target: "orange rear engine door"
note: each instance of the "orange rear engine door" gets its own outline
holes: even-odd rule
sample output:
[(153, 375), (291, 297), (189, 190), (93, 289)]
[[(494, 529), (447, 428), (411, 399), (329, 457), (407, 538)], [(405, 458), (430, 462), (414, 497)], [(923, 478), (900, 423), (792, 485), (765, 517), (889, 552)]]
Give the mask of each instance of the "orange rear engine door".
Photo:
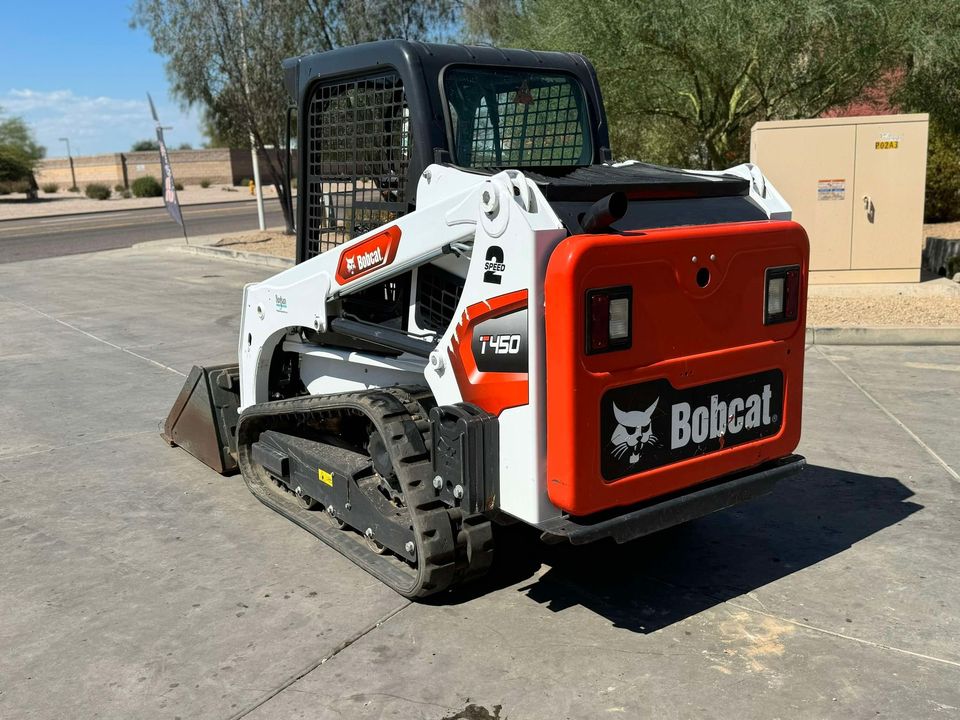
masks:
[[(660, 229), (604, 235), (569, 236), (552, 252), (545, 283), (548, 493), (553, 504), (574, 515), (585, 515), (613, 507), (638, 503), (790, 454), (800, 438), (808, 245), (804, 230), (794, 222), (769, 221)], [(589, 294), (607, 288), (630, 288), (630, 348), (588, 354), (587, 319)], [(799, 266), (798, 319), (766, 325), (764, 310), (767, 269)]]

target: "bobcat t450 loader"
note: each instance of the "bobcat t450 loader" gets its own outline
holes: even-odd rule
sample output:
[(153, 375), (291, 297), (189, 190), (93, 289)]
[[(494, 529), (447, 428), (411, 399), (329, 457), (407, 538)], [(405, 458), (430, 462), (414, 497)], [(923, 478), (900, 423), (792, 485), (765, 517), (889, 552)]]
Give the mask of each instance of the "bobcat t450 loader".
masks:
[(757, 168), (745, 164), (720, 173), (682, 171), (633, 162), (611, 163), (606, 116), (594, 68), (582, 55), (385, 41), (285, 61), (285, 84), (299, 111), (298, 264), (244, 290), (237, 365), (194, 369), (167, 420), (163, 435), (225, 474), (238, 468), (252, 494), (407, 597), (423, 597), (485, 572), (493, 556), (492, 524), (521, 521), (540, 529), (544, 540), (584, 543), (607, 537), (623, 542), (755, 497), (804, 464), (793, 452), (800, 436), (808, 246), (803, 228), (790, 221), (790, 209)]

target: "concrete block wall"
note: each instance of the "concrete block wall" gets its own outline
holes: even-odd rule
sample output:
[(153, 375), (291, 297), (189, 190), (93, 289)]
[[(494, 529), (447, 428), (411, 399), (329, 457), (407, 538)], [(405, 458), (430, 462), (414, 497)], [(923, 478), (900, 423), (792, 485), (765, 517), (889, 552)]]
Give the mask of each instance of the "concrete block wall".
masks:
[[(187, 185), (195, 185), (206, 179), (215, 184), (237, 184), (253, 177), (252, 158), (249, 150), (222, 148), (194, 150), (168, 150), (175, 181)], [(102, 183), (112, 188), (116, 185), (128, 186), (139, 177), (152, 176), (159, 180), (161, 176), (159, 155), (157, 151), (145, 151), (74, 157), (73, 162), (77, 185), (82, 189), (90, 183)], [(41, 161), (35, 174), (38, 185), (54, 182), (64, 189), (70, 187), (72, 181), (69, 160), (65, 158), (49, 158)], [(273, 182), (272, 174), (263, 152), (260, 161), (261, 180), (265, 185)]]
[[(232, 184), (232, 175), (230, 164), (229, 149), (212, 149), (183, 151), (173, 150), (168, 151), (174, 178), (182, 184), (196, 184), (205, 179), (217, 184)], [(157, 151), (124, 153), (127, 176), (130, 183), (140, 177), (152, 176), (160, 180), (161, 174), (159, 155)]]
[[(92, 183), (100, 183), (113, 187), (117, 184), (123, 184), (121, 153), (74, 157), (73, 162), (76, 183), (81, 189)], [(58, 184), (61, 189), (69, 188), (72, 183), (70, 164), (67, 158), (52, 158), (41, 160), (35, 175), (38, 185), (52, 182)]]

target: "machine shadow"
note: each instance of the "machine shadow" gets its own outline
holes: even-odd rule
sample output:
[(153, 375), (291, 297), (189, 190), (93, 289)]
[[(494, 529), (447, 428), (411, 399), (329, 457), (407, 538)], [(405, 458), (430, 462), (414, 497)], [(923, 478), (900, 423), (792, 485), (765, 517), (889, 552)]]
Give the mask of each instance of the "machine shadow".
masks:
[(641, 633), (650, 633), (822, 561), (923, 508), (909, 499), (913, 493), (896, 478), (865, 475), (819, 466), (808, 466), (801, 474), (781, 482), (768, 496), (623, 545), (608, 542), (576, 547), (567, 545), (545, 546), (525, 527), (504, 528), (509, 537), (510, 556), (500, 559), (480, 591), (518, 584), (546, 566), (548, 570), (520, 590), (555, 612), (579, 604), (610, 620), (615, 626)]

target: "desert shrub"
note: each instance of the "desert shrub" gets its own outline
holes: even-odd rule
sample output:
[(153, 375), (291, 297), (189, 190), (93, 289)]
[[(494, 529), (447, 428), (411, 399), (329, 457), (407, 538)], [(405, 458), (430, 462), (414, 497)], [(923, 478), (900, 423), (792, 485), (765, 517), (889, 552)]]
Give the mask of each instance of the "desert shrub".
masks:
[(111, 191), (109, 187), (103, 184), (95, 183), (91, 183), (86, 186), (85, 193), (88, 198), (99, 200), (107, 200), (111, 195)]
[(924, 221), (928, 223), (960, 221), (960, 137), (931, 126), (928, 154)]
[(184, 188), (183, 184), (179, 182), (175, 182), (174, 185), (175, 190), (179, 192), (184, 190)]
[(43, 184), (42, 187), (43, 192), (51, 194), (56, 192), (60, 189), (57, 183), (48, 182)]
[(114, 191), (117, 193), (122, 193), (125, 188), (126, 187), (122, 184), (117, 183), (114, 187)]
[(68, 191), (74, 193), (78, 193), (80, 192), (80, 188), (76, 186), (71, 186), (73, 187), (68, 188)]
[(30, 189), (30, 184), (28, 180), (12, 180), (10, 181), (0, 182), (0, 194), (4, 195), (14, 193), (28, 193)]
[(205, 189), (210, 187), (212, 182), (208, 179), (202, 179), (199, 184), (200, 184), (200, 187)]
[(123, 189), (120, 194), (124, 199), (128, 199), (132, 197), (131, 192), (129, 189)]
[(160, 197), (163, 193), (162, 186), (158, 180), (151, 176), (144, 176), (133, 181), (131, 188), (134, 196), (139, 197)]

